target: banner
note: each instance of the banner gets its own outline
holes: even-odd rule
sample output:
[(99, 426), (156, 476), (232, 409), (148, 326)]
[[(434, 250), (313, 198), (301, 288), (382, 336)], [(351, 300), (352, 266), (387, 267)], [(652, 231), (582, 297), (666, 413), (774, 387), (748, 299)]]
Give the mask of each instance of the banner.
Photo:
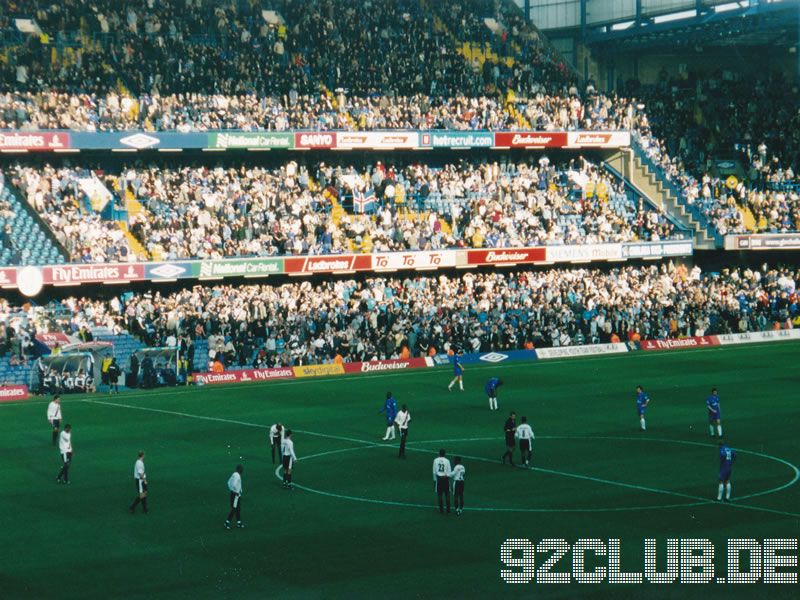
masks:
[(567, 132), (567, 146), (581, 148), (613, 148), (626, 147), (630, 146), (630, 133), (626, 131), (607, 131), (609, 132), (593, 131), (589, 132), (583, 131)]
[(36, 334), (35, 339), (50, 348), (55, 348), (57, 345), (62, 347), (73, 342), (66, 334), (59, 332), (52, 332), (48, 333), (40, 332)]
[(27, 385), (8, 385), (6, 386), (0, 386), (0, 402), (4, 402), (21, 400), (25, 400), (29, 398), (29, 391)]
[(366, 255), (337, 255), (294, 257), (287, 257), (284, 259), (284, 268), (286, 273), (302, 273), (306, 274), (322, 272), (324, 273), (342, 271), (369, 271), (372, 267), (372, 255), (364, 254)]
[[(473, 364), (496, 364), (508, 362), (529, 361), (537, 360), (537, 356), (535, 350), (505, 350), (482, 353), (465, 353), (459, 355), (459, 362), (466, 365)], [(437, 366), (442, 365), (454, 363), (454, 356), (440, 354), (434, 357), (434, 362)]]
[(618, 260), (622, 259), (622, 249), (621, 244), (585, 244), (581, 245), (558, 245), (546, 247), (547, 262), (564, 262), (581, 261)]
[(9, 268), (0, 268), (0, 286), (5, 287), (16, 287), (17, 279), (17, 269), (13, 267)]
[(773, 330), (767, 331), (720, 335), (716, 336), (720, 345), (760, 343), (800, 339), (800, 329), (787, 329), (785, 330)]
[(338, 375), (344, 374), (344, 369), (342, 364), (332, 363), (331, 364), (309, 365), (292, 367), (295, 377), (299, 378), (308, 377), (316, 377)]
[(729, 235), (725, 237), (725, 250), (793, 250), (800, 249), (800, 233), (787, 233), (785, 234), (734, 235)]
[(2, 131), (0, 134), (0, 150), (19, 151), (19, 150), (36, 151), (51, 151), (71, 148), (71, 134), (63, 132), (20, 132)]
[(174, 149), (201, 149), (207, 147), (208, 134), (196, 132), (182, 133), (174, 131), (162, 132), (124, 131), (120, 132), (72, 132), (72, 148), (87, 150), (145, 150)]
[(470, 250), (466, 251), (466, 264), (471, 265), (489, 265), (544, 262), (547, 260), (545, 248), (524, 248), (480, 250)]
[(254, 258), (252, 259), (237, 259), (202, 261), (199, 265), (199, 277), (208, 277), (245, 276), (264, 276), (274, 274), (280, 274), (284, 272), (284, 259), (280, 258)]
[(343, 149), (357, 149), (366, 148), (383, 149), (406, 148), (414, 148), (419, 147), (419, 132), (403, 131), (371, 131), (369, 132), (338, 132), (337, 137), (336, 148)]
[(425, 358), (411, 358), (407, 359), (385, 360), (365, 362), (343, 363), (344, 372), (348, 374), (355, 373), (383, 372), (419, 368), (424, 368), (428, 366)]
[(627, 243), (622, 243), (622, 258), (656, 258), (676, 256), (691, 256), (693, 253), (693, 243), (690, 241), (679, 241)]
[(567, 143), (567, 132), (548, 132), (520, 131), (518, 132), (495, 132), (494, 137), (494, 145), (499, 147), (522, 148), (543, 148), (564, 147)]
[(629, 351), (628, 346), (624, 343), (608, 343), (606, 344), (598, 344), (575, 346), (567, 346), (537, 349), (535, 350), (536, 354), (539, 359), (553, 359), (579, 357), (596, 355), (625, 353)]
[(426, 251), (414, 252), (377, 253), (372, 255), (372, 269), (398, 269), (456, 267), (457, 261), (457, 251), (448, 250), (435, 252)]
[(451, 148), (488, 148), (494, 145), (494, 133), (486, 131), (474, 131), (470, 132), (454, 131), (448, 131), (438, 131), (422, 132), (420, 135), (420, 142), (422, 146), (438, 148), (440, 147)]
[(208, 134), (208, 148), (234, 149), (289, 149), (293, 147), (294, 141), (294, 134), (289, 132), (237, 132), (233, 133), (212, 133)]
[(44, 284), (69, 284), (138, 281), (144, 280), (144, 263), (110, 263), (108, 264), (93, 264), (81, 265), (77, 264), (58, 266), (47, 266), (42, 268)]
[(233, 370), (220, 373), (198, 373), (193, 376), (194, 382), (198, 384), (207, 385), (230, 383), (240, 383), (264, 381), (276, 379), (287, 379), (294, 378), (294, 373), (293, 369), (289, 367), (283, 368), (252, 369), (240, 370)]
[(299, 133), (294, 133), (294, 147), (305, 149), (331, 149), (336, 147), (337, 143), (337, 132), (301, 132)]
[(198, 277), (200, 274), (200, 267), (201, 263), (198, 261), (189, 261), (185, 262), (165, 263), (149, 263), (145, 264), (145, 279), (150, 280), (177, 279)]
[(705, 347), (716, 346), (720, 345), (718, 338), (715, 336), (698, 336), (696, 337), (669, 339), (645, 340), (640, 342), (641, 349), (646, 351), (663, 350), (670, 350)]

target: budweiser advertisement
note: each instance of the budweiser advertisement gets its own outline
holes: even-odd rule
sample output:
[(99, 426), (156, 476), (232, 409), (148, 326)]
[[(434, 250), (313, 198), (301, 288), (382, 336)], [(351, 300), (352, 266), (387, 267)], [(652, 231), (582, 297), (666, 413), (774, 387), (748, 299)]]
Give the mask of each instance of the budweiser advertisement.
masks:
[(209, 385), (231, 383), (242, 383), (294, 378), (294, 370), (290, 367), (284, 368), (251, 369), (243, 370), (235, 370), (218, 373), (201, 373), (193, 375), (195, 383), (203, 385)]
[(567, 132), (545, 132), (521, 131), (519, 132), (496, 132), (494, 145), (501, 147), (524, 148), (533, 148), (562, 147), (567, 145)]
[(372, 255), (372, 269), (399, 269), (453, 267), (457, 265), (457, 251), (446, 251), (432, 252), (428, 251), (412, 252), (408, 252), (380, 253)]
[(467, 265), (495, 265), (544, 262), (547, 260), (546, 255), (546, 248), (525, 248), (503, 249), (481, 250), (468, 250), (466, 253)]
[(425, 358), (410, 358), (408, 359), (384, 360), (365, 362), (346, 363), (343, 365), (345, 373), (349, 374), (354, 373), (360, 373), (383, 372), (427, 367), (428, 365)]
[(19, 132), (6, 132), (0, 132), (0, 150), (21, 151), (52, 151), (70, 148), (71, 139), (69, 133)]
[(296, 132), (294, 135), (295, 149), (331, 149), (336, 147), (337, 143), (337, 132)]
[(582, 148), (590, 147), (603, 148), (613, 148), (626, 147), (630, 146), (630, 133), (625, 131), (580, 131), (576, 132), (569, 132), (566, 134), (568, 146)]
[(284, 261), (284, 269), (286, 273), (302, 274), (325, 273), (344, 271), (367, 271), (372, 269), (372, 256), (368, 255), (327, 255), (321, 256), (287, 257)]
[(696, 336), (693, 337), (670, 339), (645, 340), (640, 342), (641, 349), (646, 351), (665, 350), (675, 350), (719, 346), (720, 342), (716, 336)]
[(44, 284), (69, 284), (92, 283), (136, 281), (145, 280), (144, 264), (140, 263), (131, 264), (119, 263), (83, 265), (76, 264), (60, 266), (49, 266), (43, 268)]
[(420, 146), (419, 132), (401, 131), (371, 131), (369, 132), (337, 132), (336, 148), (343, 149), (377, 148), (382, 149), (405, 148), (416, 148)]
[(27, 385), (9, 385), (7, 386), (0, 386), (0, 402), (14, 401), (21, 400), (25, 400), (29, 398), (29, 393)]

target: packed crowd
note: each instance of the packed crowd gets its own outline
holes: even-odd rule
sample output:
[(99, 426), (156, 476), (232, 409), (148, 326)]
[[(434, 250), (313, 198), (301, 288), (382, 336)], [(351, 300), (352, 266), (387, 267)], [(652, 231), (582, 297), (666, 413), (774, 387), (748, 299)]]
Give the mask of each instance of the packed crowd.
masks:
[[(118, 179), (119, 190), (129, 191), (147, 210), (130, 218), (130, 231), (153, 257), (167, 260), (237, 256), (421, 250), (461, 247), (500, 247), (660, 240), (682, 235), (664, 215), (629, 197), (621, 184), (581, 157), (563, 165), (553, 165), (546, 157), (517, 163), (472, 163), (467, 161), (436, 167), (419, 163), (346, 167), (323, 163), (307, 166), (292, 161), (275, 169), (257, 166), (171, 168), (155, 166), (125, 168)], [(375, 202), (362, 213), (352, 199), (360, 194), (374, 196)]]
[[(461, 351), (482, 351), (585, 344), (800, 327), (800, 305), (796, 285), (800, 273), (789, 269), (729, 269), (716, 274), (665, 263), (646, 267), (628, 266), (607, 271), (571, 268), (507, 273), (498, 272), (397, 278), (338, 279), (315, 283), (308, 281), (277, 285), (196, 287), (165, 295), (149, 292), (106, 301), (72, 298), (61, 302), (62, 319), (46, 307), (29, 308), (28, 322), (41, 329), (74, 331), (96, 325), (124, 328), (152, 345), (177, 344), (182, 338), (210, 339), (210, 356), (230, 367), (253, 365), (266, 366), (383, 359)], [(0, 300), (0, 314), (15, 314), (4, 302)], [(7, 320), (5, 331), (23, 320)]]
[(20, 191), (25, 199), (52, 231), (58, 241), (65, 249), (74, 262), (96, 263), (101, 262), (123, 262), (137, 259), (123, 232), (115, 221), (103, 220), (100, 215), (91, 208), (91, 199), (81, 180), (86, 177), (84, 170), (67, 167), (53, 167), (49, 165), (40, 168), (18, 165), (5, 168), (5, 178)]

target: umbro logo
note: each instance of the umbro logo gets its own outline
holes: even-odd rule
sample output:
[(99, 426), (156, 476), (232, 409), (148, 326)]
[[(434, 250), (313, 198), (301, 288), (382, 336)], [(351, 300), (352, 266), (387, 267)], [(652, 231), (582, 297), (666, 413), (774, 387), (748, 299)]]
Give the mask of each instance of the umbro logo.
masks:
[(140, 133), (129, 136), (120, 139), (120, 143), (138, 149), (142, 149), (158, 145), (161, 139)]
[(172, 264), (163, 264), (150, 269), (150, 273), (159, 277), (166, 278), (174, 278), (186, 272), (186, 269), (182, 267)]
[(507, 359), (509, 355), (493, 352), (480, 356), (479, 360), (491, 363), (498, 363), (503, 361)]

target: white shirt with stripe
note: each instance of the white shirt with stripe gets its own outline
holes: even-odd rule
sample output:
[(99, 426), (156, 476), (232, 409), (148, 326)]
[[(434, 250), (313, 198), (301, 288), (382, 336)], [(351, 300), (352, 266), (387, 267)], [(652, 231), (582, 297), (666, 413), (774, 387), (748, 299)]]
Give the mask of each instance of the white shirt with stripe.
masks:
[(401, 429), (408, 429), (408, 424), (411, 420), (410, 413), (407, 409), (406, 411), (401, 410), (396, 416), (395, 421)]
[[(277, 424), (273, 424), (270, 428), (269, 433), (271, 446), (274, 442), (274, 438), (278, 435)], [(280, 432), (281, 445), (283, 441), (286, 427), (282, 425)]]
[(66, 431), (61, 431), (59, 438), (59, 449), (61, 454), (66, 454), (72, 452), (71, 438), (71, 433)]
[(233, 472), (229, 479), (227, 484), (230, 491), (238, 495), (242, 495), (243, 492), (242, 487), (242, 482), (241, 475), (237, 472)]
[(523, 440), (534, 440), (534, 434), (532, 429), (529, 424), (523, 423), (517, 427), (515, 435), (518, 439)]
[(294, 451), (294, 444), (292, 438), (287, 438), (282, 441), (281, 452), (282, 456), (288, 456), (294, 461), (298, 461)]
[(137, 459), (135, 463), (134, 472), (134, 479), (142, 481), (146, 481), (146, 478), (144, 462), (142, 459)]
[(61, 413), (61, 404), (54, 401), (51, 401), (48, 405), (47, 414), (47, 418), (50, 423), (55, 420), (59, 420), (62, 418)]
[(465, 481), (465, 468), (463, 464), (458, 464), (453, 468), (452, 475), (454, 481)]

